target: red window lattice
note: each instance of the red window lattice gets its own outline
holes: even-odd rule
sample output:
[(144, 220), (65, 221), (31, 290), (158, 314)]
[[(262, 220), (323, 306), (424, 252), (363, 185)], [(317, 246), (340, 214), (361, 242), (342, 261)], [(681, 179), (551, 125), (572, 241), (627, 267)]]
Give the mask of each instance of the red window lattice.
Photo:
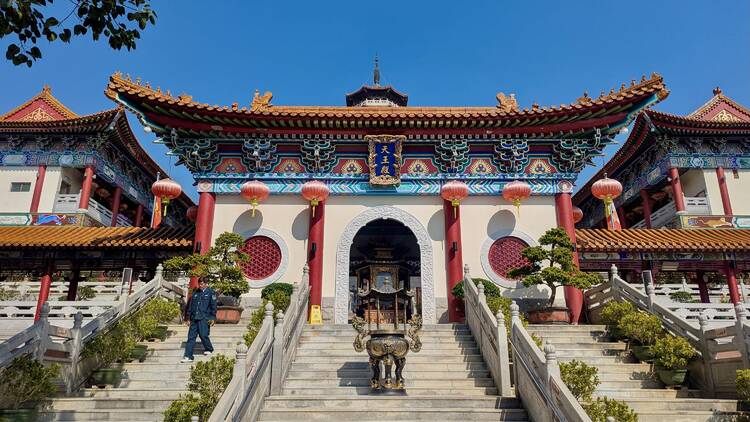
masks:
[(247, 239), (241, 251), (250, 255), (250, 259), (248, 262), (241, 264), (242, 271), (250, 280), (262, 280), (272, 275), (279, 267), (281, 263), (281, 252), (280, 248), (276, 242), (270, 238), (265, 236), (254, 236)]
[(519, 238), (509, 236), (498, 239), (492, 244), (489, 250), (488, 258), (490, 265), (495, 273), (502, 277), (506, 277), (509, 270), (528, 264), (527, 260), (521, 256), (521, 251), (529, 245)]

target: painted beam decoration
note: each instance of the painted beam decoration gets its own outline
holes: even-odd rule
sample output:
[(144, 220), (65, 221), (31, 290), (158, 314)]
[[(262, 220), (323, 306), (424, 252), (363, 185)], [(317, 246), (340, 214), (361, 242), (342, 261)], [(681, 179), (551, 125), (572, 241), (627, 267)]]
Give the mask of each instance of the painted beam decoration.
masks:
[(375, 185), (380, 185), (391, 186), (400, 184), (402, 157), (402, 143), (405, 138), (404, 136), (390, 135), (368, 135), (364, 137), (368, 142), (369, 153), (368, 156), (368, 163), (370, 171), (370, 184)]

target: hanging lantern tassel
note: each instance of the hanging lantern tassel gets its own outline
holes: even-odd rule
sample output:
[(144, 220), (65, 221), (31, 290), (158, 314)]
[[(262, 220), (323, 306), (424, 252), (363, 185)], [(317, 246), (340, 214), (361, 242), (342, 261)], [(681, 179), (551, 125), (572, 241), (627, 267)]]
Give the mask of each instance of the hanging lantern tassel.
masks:
[(319, 201), (316, 199), (314, 199), (310, 201), (310, 202), (312, 209), (312, 216), (314, 219), (315, 215), (315, 210), (317, 206), (318, 204), (319, 206)]
[(614, 204), (614, 199), (620, 196), (623, 190), (621, 183), (617, 180), (608, 178), (606, 172), (603, 178), (596, 181), (592, 186), (591, 190), (593, 195), (597, 198), (603, 201), (604, 205), (605, 219), (609, 230), (621, 230), (621, 224), (617, 216)]
[(168, 207), (170, 200), (168, 197), (163, 197), (161, 201), (161, 202), (163, 206), (162, 212), (163, 216), (166, 216), (167, 214)]
[(454, 220), (457, 216), (457, 209), (460, 204), (460, 201), (456, 199), (453, 199), (451, 202), (453, 208)]
[(251, 209), (251, 217), (253, 217), (254, 219), (255, 215), (256, 209), (259, 203), (257, 199), (255, 198), (254, 198), (250, 201)]
[(517, 198), (513, 200), (513, 204), (514, 204), (516, 208), (516, 213), (520, 220), (520, 214), (521, 200)]

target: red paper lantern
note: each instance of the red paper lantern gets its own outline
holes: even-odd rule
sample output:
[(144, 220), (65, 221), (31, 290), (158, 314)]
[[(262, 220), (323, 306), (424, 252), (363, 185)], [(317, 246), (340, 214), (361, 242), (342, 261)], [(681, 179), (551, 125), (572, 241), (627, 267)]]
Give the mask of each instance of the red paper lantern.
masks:
[(330, 191), (328, 187), (325, 183), (315, 180), (304, 183), (302, 188), (301, 193), (304, 199), (310, 202), (310, 204), (312, 207), (312, 215), (314, 218), (315, 212), (315, 207), (322, 201), (328, 198)]
[(169, 178), (165, 178), (156, 181), (152, 186), (152, 192), (156, 197), (160, 197), (163, 208), (163, 215), (167, 215), (167, 207), (170, 201), (179, 197), (182, 192), (181, 186), (173, 180)]
[(582, 220), (583, 216), (584, 215), (582, 210), (578, 207), (577, 206), (573, 206), (572, 214), (573, 218), (574, 224), (579, 222)]
[(186, 216), (186, 218), (191, 222), (195, 222), (197, 219), (198, 211), (198, 207), (196, 206), (192, 206), (187, 209)]
[(441, 196), (445, 201), (450, 201), (453, 207), (454, 215), (454, 219), (456, 216), (456, 209), (460, 204), (463, 199), (467, 198), (469, 194), (469, 190), (468, 186), (464, 183), (460, 181), (455, 180), (451, 180), (443, 185), (441, 189)]
[(623, 190), (622, 184), (617, 180), (608, 178), (605, 172), (604, 178), (597, 180), (593, 185), (591, 189), (593, 195), (597, 198), (604, 201), (605, 205), (608, 205), (612, 203), (614, 199), (620, 196)]
[(256, 208), (259, 203), (267, 199), (270, 194), (270, 188), (265, 183), (255, 180), (254, 180), (243, 183), (241, 187), (241, 196), (250, 202), (252, 209), (252, 217), (254, 217)]
[(521, 181), (513, 181), (507, 184), (506, 184), (502, 191), (503, 198), (508, 201), (513, 203), (516, 207), (518, 216), (520, 214), (520, 206), (522, 201), (528, 199), (531, 195), (531, 187), (528, 183)]

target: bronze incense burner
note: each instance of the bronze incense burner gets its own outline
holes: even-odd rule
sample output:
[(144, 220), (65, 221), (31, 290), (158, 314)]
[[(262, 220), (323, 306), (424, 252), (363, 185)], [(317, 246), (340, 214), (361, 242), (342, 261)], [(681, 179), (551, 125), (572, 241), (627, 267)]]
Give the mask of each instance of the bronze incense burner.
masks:
[[(354, 317), (351, 323), (357, 332), (353, 345), (356, 352), (367, 350), (372, 375), (370, 384), (373, 392), (389, 394), (404, 394), (405, 386), (402, 374), (406, 361), (406, 355), (410, 350), (415, 353), (421, 351), (421, 342), (418, 334), (422, 326), (421, 316), (412, 314), (414, 292), (395, 288), (388, 278), (381, 288), (359, 289), (358, 295), (362, 303), (367, 307), (366, 318)], [(395, 365), (395, 378), (392, 372)], [(381, 363), (384, 369), (381, 374)], [(387, 318), (383, 318), (383, 314), (387, 314)], [(368, 341), (363, 341), (369, 336)]]

